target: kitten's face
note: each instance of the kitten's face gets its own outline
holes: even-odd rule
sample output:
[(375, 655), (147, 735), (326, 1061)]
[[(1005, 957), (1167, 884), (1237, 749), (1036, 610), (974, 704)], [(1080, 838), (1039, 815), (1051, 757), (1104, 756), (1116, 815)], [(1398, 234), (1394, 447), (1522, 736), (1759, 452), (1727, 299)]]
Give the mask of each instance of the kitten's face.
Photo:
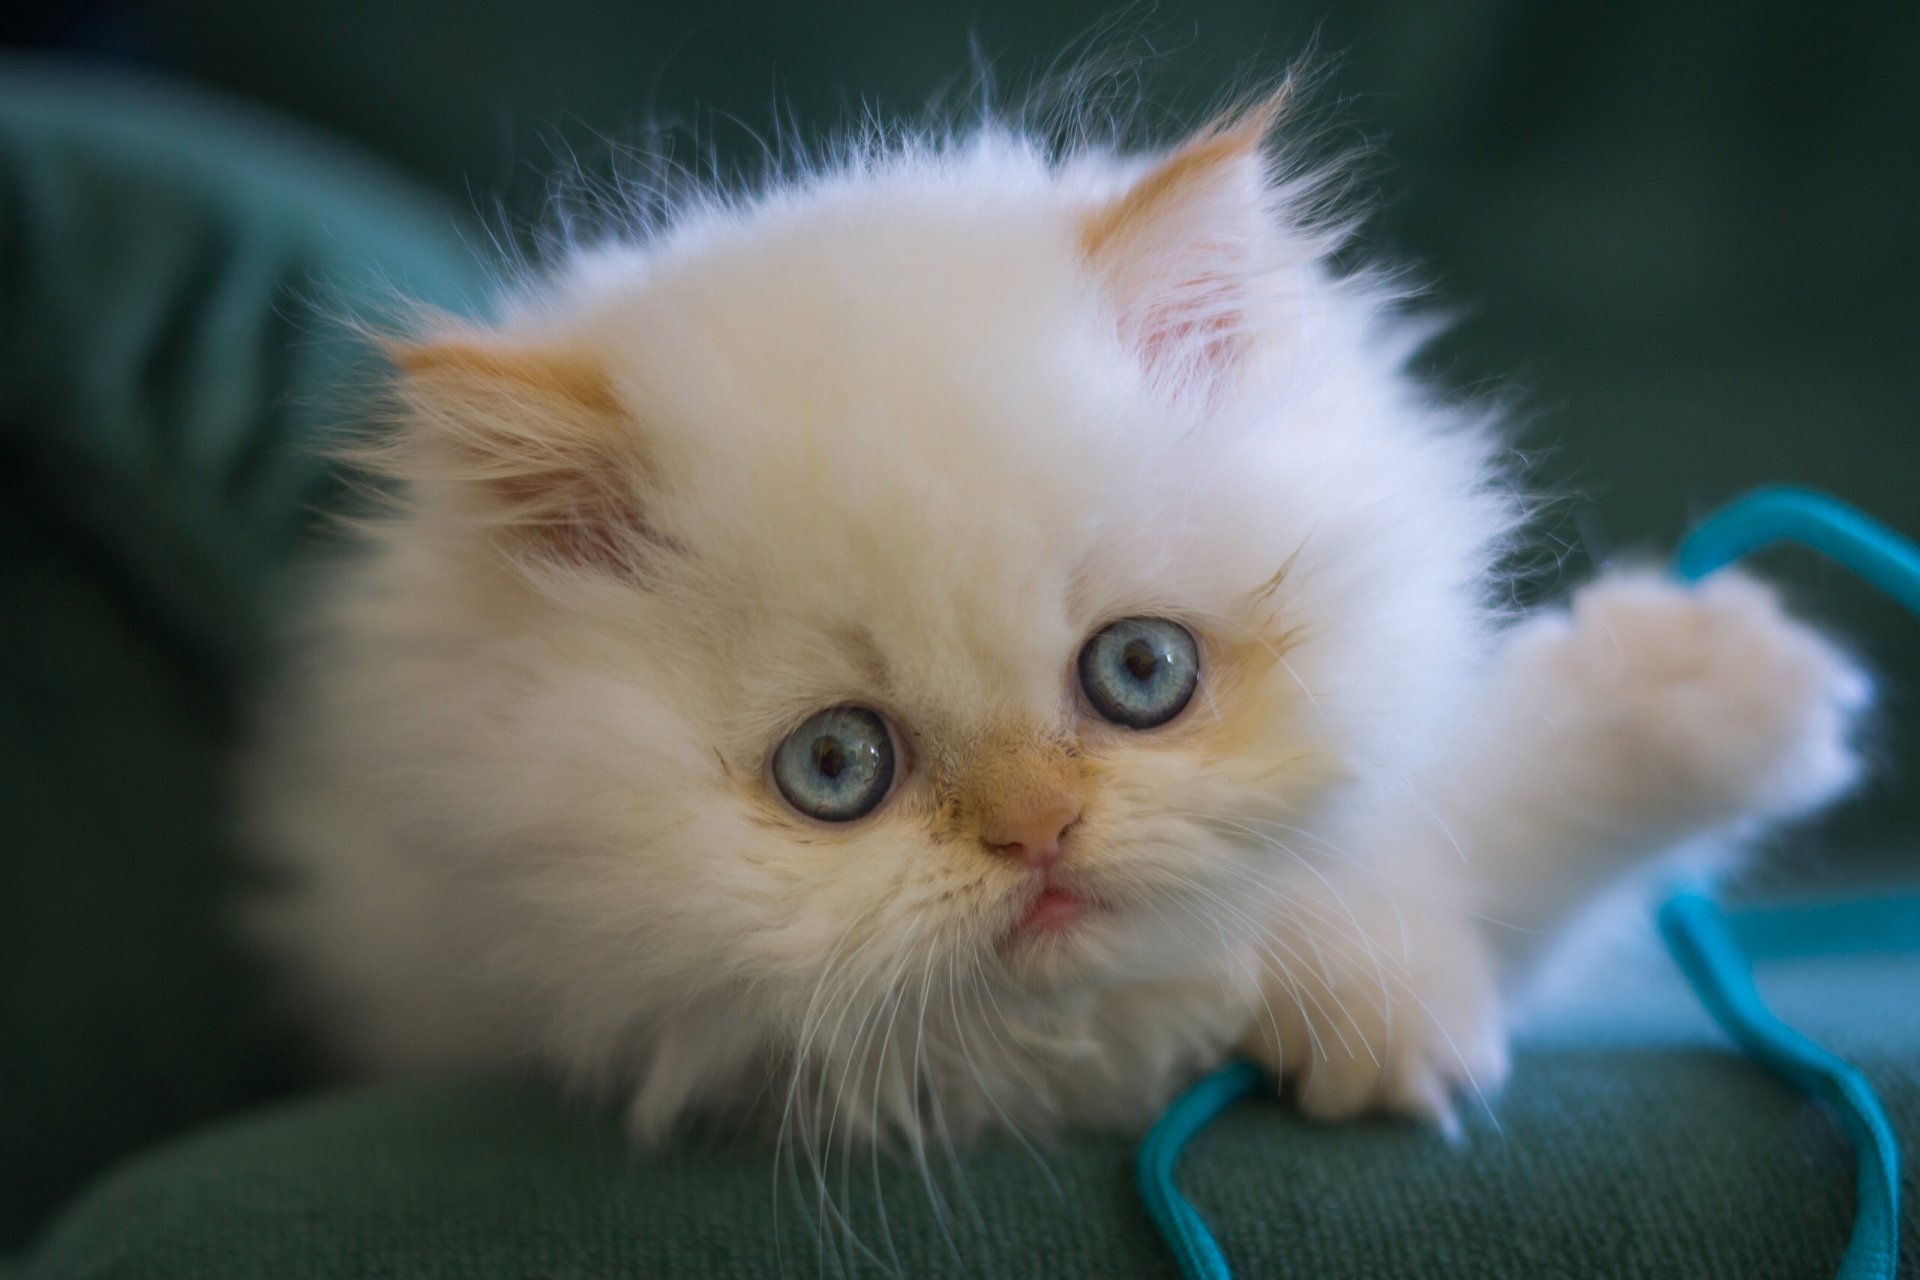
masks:
[[(700, 343), (664, 356), (647, 340), (608, 356), (630, 370), (630, 398), (652, 403), (658, 469), (687, 483), (649, 511), (686, 554), (660, 557), (675, 586), (631, 603), (649, 655), (671, 634), (674, 712), (717, 775), (675, 794), (698, 797), (725, 836), (688, 853), (704, 865), (725, 857), (760, 883), (724, 905), (728, 946), (760, 951), (777, 973), (817, 973), (842, 933), (877, 958), (1008, 969), (1037, 981), (1149, 974), (1193, 936), (1247, 832), (1222, 835), (1234, 821), (1272, 823), (1328, 776), (1330, 761), (1302, 712), (1304, 695), (1283, 661), (1293, 643), (1272, 587), (1303, 536), (1257, 489), (1227, 441), (1190, 437), (1102, 330), (1099, 296), (1058, 223), (1025, 216), (988, 228), (925, 208), (904, 232), (826, 217), (655, 281), (607, 331), (682, 325)], [(1134, 618), (1167, 620), (1160, 634), (1193, 644), (1198, 687), (1179, 699), (1184, 653), (1162, 654), (1166, 723), (1133, 729), (1099, 713), (1079, 670), (1083, 649), (1107, 625)], [(1026, 918), (1046, 889), (1066, 897), (1051, 929)], [(838, 706), (872, 711), (822, 727), (811, 718)], [(806, 812), (810, 797), (838, 806), (826, 820)], [(888, 780), (861, 751), (892, 756)], [(1063, 825), (1057, 862), (1045, 847)], [(925, 253), (930, 232), (947, 256)]]
[[(639, 258), (600, 257), (509, 345), (449, 344), (410, 356), (416, 399), (460, 474), (439, 499), (529, 570), (533, 593), (494, 584), (472, 592), (501, 656), (499, 684), (474, 691), (502, 727), (500, 783), (538, 797), (537, 851), (518, 872), (534, 930), (579, 969), (553, 986), (614, 1022), (621, 990), (727, 991), (798, 1035), (822, 999), (881, 1002), (985, 979), (1015, 999), (1219, 970), (1253, 926), (1255, 893), (1325, 853), (1300, 831), (1325, 787), (1350, 771), (1392, 767), (1396, 738), (1434, 716), (1474, 626), (1451, 560), (1486, 530), (1443, 513), (1428, 530), (1387, 532), (1409, 474), (1467, 487), (1383, 423), (1395, 408), (1310, 300), (1331, 287), (1298, 263), (1282, 281), (1265, 245), (1246, 268), (1261, 288), (1222, 292), (1232, 238), (1198, 211), (1052, 175), (1028, 158), (957, 159), (943, 177), (837, 191), (679, 238)], [(1212, 172), (1193, 202), (1251, 199), (1265, 223), (1256, 151), (1245, 147), (1209, 162), (1246, 168), (1244, 188)], [(1296, 312), (1249, 321), (1258, 300), (1280, 296)]]

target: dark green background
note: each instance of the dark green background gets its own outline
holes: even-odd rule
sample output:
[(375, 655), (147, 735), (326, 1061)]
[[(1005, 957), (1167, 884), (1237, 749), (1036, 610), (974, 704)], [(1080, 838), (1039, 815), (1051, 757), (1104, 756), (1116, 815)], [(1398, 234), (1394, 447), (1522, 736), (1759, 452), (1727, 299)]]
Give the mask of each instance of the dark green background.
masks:
[[(476, 297), (489, 236), (534, 240), (553, 170), (574, 156), (591, 173), (654, 119), (748, 163), (780, 106), (808, 134), (874, 106), (908, 114), (970, 94), (977, 47), (1012, 92), (1073, 47), (1139, 54), (1146, 133), (1165, 137), (1231, 89), (1269, 78), (1317, 37), (1323, 149), (1373, 148), (1360, 187), (1377, 202), (1364, 245), (1425, 274), (1460, 321), (1425, 359), (1439, 382), (1512, 402), (1519, 455), (1546, 501), (1525, 592), (1556, 590), (1610, 554), (1663, 554), (1694, 515), (1754, 484), (1788, 479), (1829, 489), (1919, 531), (1920, 319), (1920, 5), (1212, 2), (1106, 17), (1099, 5), (754, 4), (208, 3), (13, 5), (1, 14), (0, 257), (0, 972), (0, 1251), (20, 1248), (64, 1205), (39, 1257), (47, 1275), (256, 1274), (425, 1274), (393, 1260), (424, 1239), (483, 1241), (491, 1270), (440, 1256), (446, 1274), (585, 1274), (730, 1255), (753, 1275), (763, 1247), (710, 1219), (676, 1236), (631, 1203), (694, 1220), (704, 1204), (758, 1212), (765, 1160), (703, 1153), (628, 1165), (600, 1127), (524, 1093), (375, 1091), (206, 1127), (298, 1082), (220, 920), (234, 885), (223, 768), (301, 523), (332, 491), (305, 444), (338, 419), (347, 351), (323, 315), (392, 278), (452, 306)], [(1719, 1053), (1637, 1047), (1526, 1054), (1498, 1136), (1479, 1135), (1464, 1165), (1419, 1133), (1380, 1126), (1333, 1136), (1265, 1112), (1221, 1134), (1222, 1161), (1194, 1174), (1241, 1256), (1304, 1256), (1356, 1274), (1406, 1273), (1443, 1237), (1462, 1267), (1538, 1276), (1573, 1255), (1610, 1274), (1804, 1274), (1838, 1245), (1847, 1163), (1820, 1117)], [(1920, 808), (1909, 759), (1920, 719), (1920, 630), (1839, 572), (1791, 554), (1767, 562), (1885, 672), (1880, 780), (1788, 861), (1801, 884), (1917, 865), (1902, 836)], [(1057, 1162), (1076, 1201), (1066, 1231), (1015, 1153), (992, 1146), (974, 1162), (1026, 1246), (1152, 1266), (1114, 1143), (1075, 1143)], [(1913, 1036), (1867, 1016), (1840, 1018), (1901, 1116), (1920, 1098)], [(1392, 1177), (1391, 1222), (1355, 1195)], [(1854, 1008), (1816, 982), (1807, 1010)], [(1339, 1230), (1340, 1213), (1371, 1215), (1372, 1235)], [(168, 77), (226, 95), (183, 99)], [(922, 1211), (912, 1249), (937, 1250)], [(323, 1252), (352, 1238), (360, 1266)], [(513, 1187), (523, 1158), (542, 1186)]]

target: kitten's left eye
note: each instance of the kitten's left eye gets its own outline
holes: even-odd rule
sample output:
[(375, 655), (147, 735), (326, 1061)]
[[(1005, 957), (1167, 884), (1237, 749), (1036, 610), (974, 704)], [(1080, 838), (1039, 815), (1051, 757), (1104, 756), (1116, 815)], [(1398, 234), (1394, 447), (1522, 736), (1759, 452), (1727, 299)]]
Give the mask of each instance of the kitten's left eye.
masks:
[(1188, 629), (1168, 619), (1124, 618), (1095, 633), (1084, 646), (1078, 658), (1078, 672), (1083, 691), (1094, 710), (1108, 721), (1135, 729), (1153, 728), (1171, 721), (1189, 702), (1197, 685), (1199, 663), (1197, 644)]
[(868, 815), (887, 797), (895, 777), (895, 753), (891, 734), (879, 714), (864, 707), (848, 705), (830, 708), (815, 714), (781, 742), (772, 758), (772, 776), (784, 798), (799, 812), (826, 822), (848, 822)]

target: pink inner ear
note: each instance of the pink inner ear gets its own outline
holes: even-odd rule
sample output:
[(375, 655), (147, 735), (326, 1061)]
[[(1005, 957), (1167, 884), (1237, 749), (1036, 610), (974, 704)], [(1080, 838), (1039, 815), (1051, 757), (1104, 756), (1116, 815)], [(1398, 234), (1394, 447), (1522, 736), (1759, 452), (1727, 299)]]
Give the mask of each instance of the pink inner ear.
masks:
[(1158, 372), (1177, 377), (1182, 371), (1206, 378), (1222, 373), (1237, 359), (1237, 329), (1243, 317), (1242, 309), (1234, 305), (1234, 283), (1230, 277), (1213, 274), (1196, 276), (1173, 287), (1146, 309), (1132, 338), (1146, 365)]
[(1263, 246), (1271, 234), (1263, 143), (1282, 103), (1278, 95), (1243, 115), (1209, 127), (1150, 170), (1117, 199), (1094, 212), (1082, 225), (1081, 241), (1089, 261), (1104, 277), (1118, 310), (1121, 332), (1156, 377), (1169, 382), (1213, 382), (1235, 364), (1243, 346), (1237, 337), (1262, 266)]

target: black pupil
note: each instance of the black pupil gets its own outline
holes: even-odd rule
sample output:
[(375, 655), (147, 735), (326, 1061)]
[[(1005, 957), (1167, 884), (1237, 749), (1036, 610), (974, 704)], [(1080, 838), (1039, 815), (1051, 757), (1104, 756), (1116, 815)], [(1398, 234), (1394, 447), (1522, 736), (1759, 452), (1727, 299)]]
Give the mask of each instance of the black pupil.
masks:
[(820, 774), (830, 780), (836, 780), (848, 764), (848, 753), (840, 742), (833, 738), (816, 739), (814, 753), (816, 767)]
[(1127, 644), (1122, 655), (1122, 662), (1129, 674), (1138, 682), (1144, 684), (1151, 680), (1159, 663), (1159, 657), (1145, 640), (1135, 639)]

